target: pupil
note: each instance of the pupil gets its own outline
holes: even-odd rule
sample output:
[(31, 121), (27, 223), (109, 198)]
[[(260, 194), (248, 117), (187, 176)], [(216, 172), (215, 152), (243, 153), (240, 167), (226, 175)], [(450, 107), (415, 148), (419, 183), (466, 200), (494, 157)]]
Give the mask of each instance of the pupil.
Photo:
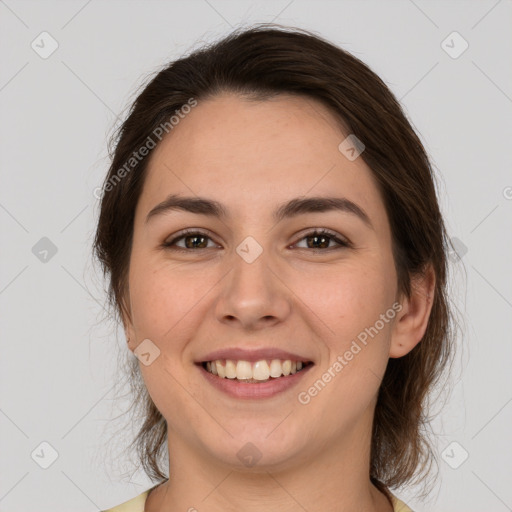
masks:
[(198, 244), (192, 243), (193, 244), (188, 243), (188, 240), (192, 239), (196, 240), (199, 239), (203, 242), (200, 242), (204, 244), (205, 237), (203, 236), (190, 235), (186, 237), (186, 244), (187, 248), (199, 247), (198, 246)]
[[(328, 237), (324, 235), (317, 236), (319, 235), (315, 235), (310, 237), (309, 238), (314, 240), (315, 242), (319, 240), (322, 240), (323, 242), (330, 237)], [(310, 244), (310, 248), (317, 248), (317, 246), (315, 246), (311, 247), (312, 244)], [(322, 247), (326, 247), (325, 244), (326, 243), (323, 243)], [(327, 241), (327, 245), (328, 247), (328, 243)]]

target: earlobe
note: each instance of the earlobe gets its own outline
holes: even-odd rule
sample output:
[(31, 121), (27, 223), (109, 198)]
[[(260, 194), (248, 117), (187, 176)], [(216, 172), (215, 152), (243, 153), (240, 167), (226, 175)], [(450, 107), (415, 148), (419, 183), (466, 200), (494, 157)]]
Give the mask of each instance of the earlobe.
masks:
[(129, 303), (129, 301), (123, 300), (121, 306), (121, 315), (127, 343), (129, 350), (134, 351), (136, 347), (136, 339), (134, 331)]
[(133, 352), (135, 350), (136, 346), (136, 339), (133, 327), (131, 321), (123, 319), (123, 322), (126, 340), (128, 348)]
[(403, 356), (410, 352), (422, 339), (426, 331), (433, 303), (435, 290), (435, 273), (430, 263), (424, 272), (411, 278), (411, 293), (410, 297), (403, 297), (401, 302), (402, 309), (395, 319), (392, 336), (389, 355), (390, 358), (398, 358)]
[(134, 338), (133, 329), (131, 323), (123, 316), (123, 325), (126, 341), (127, 344), (129, 349), (133, 351), (133, 342)]
[(136, 347), (136, 342), (135, 344), (136, 339), (134, 335), (133, 330), (131, 326), (127, 327), (125, 324), (125, 334), (127, 345), (129, 350), (133, 352), (134, 351)]
[(137, 345), (135, 342), (135, 337), (133, 336), (134, 335), (129, 333), (132, 332), (125, 329), (126, 337), (126, 345), (129, 347), (127, 348), (133, 352), (137, 347)]

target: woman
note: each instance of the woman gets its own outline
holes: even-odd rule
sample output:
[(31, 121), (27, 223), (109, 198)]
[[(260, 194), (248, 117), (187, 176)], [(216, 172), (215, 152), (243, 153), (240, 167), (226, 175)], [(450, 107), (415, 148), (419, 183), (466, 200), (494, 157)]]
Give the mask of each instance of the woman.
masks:
[[(430, 163), (422, 145), (392, 93), (366, 65), (342, 49), (307, 31), (265, 24), (234, 33), (167, 66), (141, 91), (119, 133), (111, 166), (102, 190), (95, 249), (110, 283), (110, 296), (122, 321), (133, 360), (134, 379), (140, 373), (143, 383), (137, 398), (146, 416), (136, 440), (143, 468), (157, 485), (112, 511), (273, 511), (320, 510), (384, 512), (411, 510), (389, 491), (414, 479), (425, 482), (434, 453), (424, 435), (426, 395), (441, 374), (451, 354), (450, 315), (446, 295), (446, 232), (437, 199)], [(167, 444), (169, 476), (162, 471), (162, 449)]]

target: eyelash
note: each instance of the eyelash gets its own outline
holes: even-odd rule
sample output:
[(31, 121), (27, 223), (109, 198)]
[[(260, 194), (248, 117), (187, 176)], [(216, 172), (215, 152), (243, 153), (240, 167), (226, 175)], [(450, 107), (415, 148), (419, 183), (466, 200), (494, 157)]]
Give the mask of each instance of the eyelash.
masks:
[[(313, 249), (305, 248), (316, 252), (329, 252), (333, 250), (341, 249), (351, 247), (351, 243), (345, 240), (340, 239), (335, 232), (323, 228), (321, 229), (316, 229), (303, 235), (298, 241), (299, 242), (307, 238), (315, 236), (326, 236), (332, 240), (339, 244), (339, 246), (322, 249), (314, 248)], [(172, 247), (176, 242), (189, 236), (196, 235), (200, 235), (212, 240), (208, 233), (191, 229), (187, 229), (169, 242), (165, 242), (161, 245), (164, 248), (181, 252), (190, 252), (196, 250), (206, 250), (209, 248), (190, 249), (192, 248)]]

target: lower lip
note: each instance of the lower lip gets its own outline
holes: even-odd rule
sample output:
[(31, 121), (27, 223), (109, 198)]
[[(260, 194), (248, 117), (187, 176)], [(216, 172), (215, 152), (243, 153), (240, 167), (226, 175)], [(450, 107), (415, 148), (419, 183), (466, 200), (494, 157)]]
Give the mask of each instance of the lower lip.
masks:
[(311, 363), (300, 371), (292, 375), (286, 376), (260, 383), (246, 383), (238, 381), (234, 379), (222, 378), (209, 372), (200, 364), (198, 366), (201, 372), (210, 384), (232, 397), (240, 399), (256, 399), (269, 398), (290, 388), (297, 384), (301, 379), (313, 366)]

